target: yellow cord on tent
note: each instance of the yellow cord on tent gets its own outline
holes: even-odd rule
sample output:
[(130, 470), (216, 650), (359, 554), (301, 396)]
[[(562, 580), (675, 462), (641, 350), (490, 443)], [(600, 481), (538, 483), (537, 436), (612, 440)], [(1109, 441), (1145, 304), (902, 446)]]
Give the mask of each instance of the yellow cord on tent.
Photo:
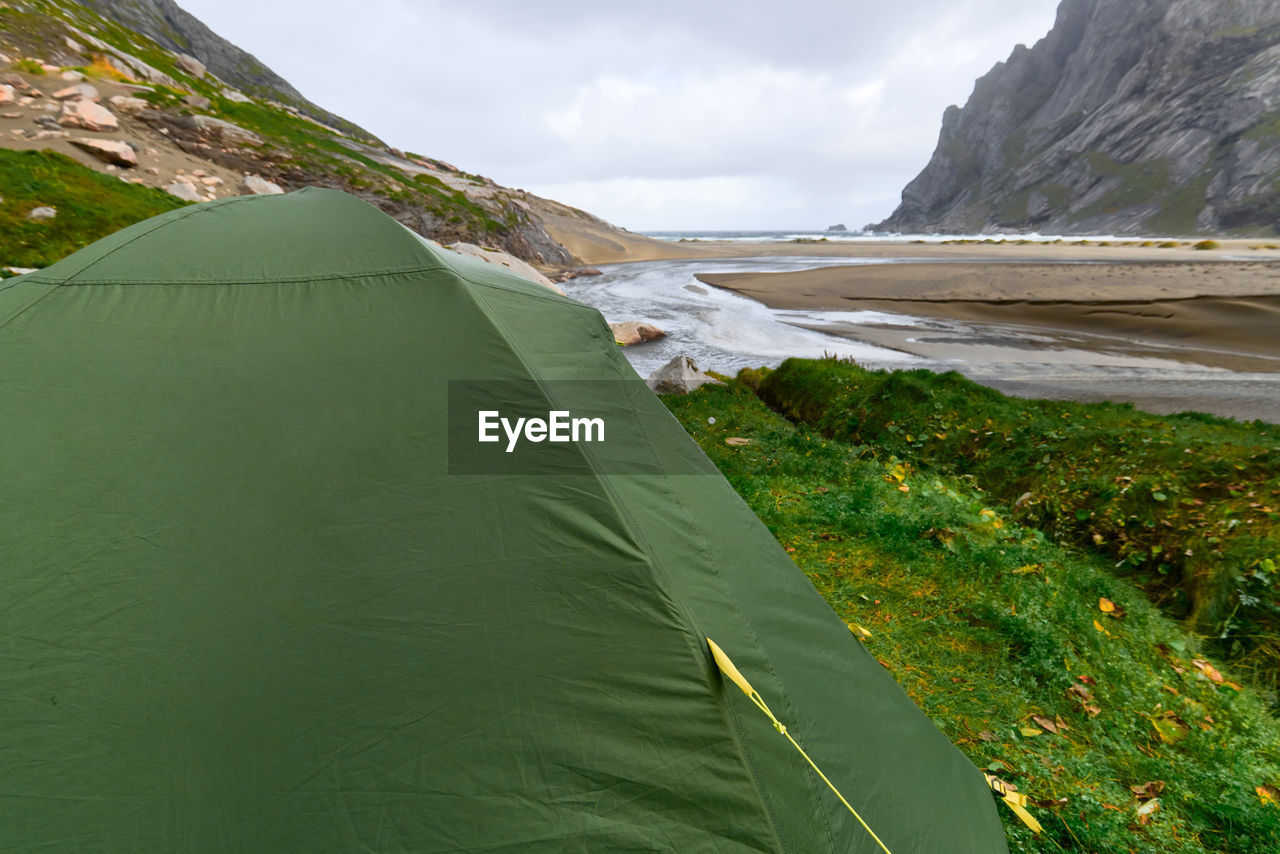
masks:
[(988, 785), (1010, 808), (1027, 827), (1037, 834), (1041, 833), (1043, 829), (1039, 822), (1026, 808), (1029, 802), (1026, 796), (1007, 788), (1005, 784), (993, 775), (984, 773)]
[(886, 854), (892, 853), (840, 792), (789, 733), (784, 725), (777, 719), (759, 694), (739, 671), (724, 651), (711, 638), (706, 639), (716, 664), (722, 673), (739, 687), (743, 692), (770, 720), (774, 728), (788, 739), (806, 761), (835, 794), (844, 805)]

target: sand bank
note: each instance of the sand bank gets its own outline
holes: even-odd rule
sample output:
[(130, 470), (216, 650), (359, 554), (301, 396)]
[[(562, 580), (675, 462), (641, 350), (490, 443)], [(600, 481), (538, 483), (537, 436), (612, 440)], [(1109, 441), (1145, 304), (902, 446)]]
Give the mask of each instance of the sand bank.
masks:
[[(779, 309), (867, 310), (1023, 330), (1037, 330), (1060, 338), (1063, 347), (1135, 354), (1156, 348), (1164, 358), (1242, 371), (1280, 371), (1280, 262), (1170, 262), (1125, 263), (932, 262), (828, 267), (792, 273), (715, 274), (698, 276), (705, 283), (730, 289)], [(965, 348), (953, 338), (919, 335), (904, 326), (870, 326), (857, 329), (822, 328), (930, 358), (957, 358)]]

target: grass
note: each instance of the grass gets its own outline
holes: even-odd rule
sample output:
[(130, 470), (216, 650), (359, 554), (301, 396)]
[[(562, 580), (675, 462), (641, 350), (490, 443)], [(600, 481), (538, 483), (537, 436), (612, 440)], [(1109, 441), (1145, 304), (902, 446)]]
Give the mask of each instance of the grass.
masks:
[(1246, 424), (1194, 413), (1165, 417), (1138, 412), (1128, 405), (1033, 401), (1007, 397), (952, 373), (938, 375), (925, 371), (871, 371), (837, 360), (788, 360), (775, 372), (758, 378), (761, 397), (778, 411), (824, 435), (859, 446), (876, 459), (896, 458), (920, 469), (969, 480), (1003, 514), (1108, 560), (1115, 571), (1130, 578), (1167, 612), (1213, 638), (1213, 648), (1249, 674), (1255, 684), (1274, 692), (1280, 677), (1280, 475), (1280, 427), (1256, 422)]
[[(1199, 640), (1160, 613), (1135, 587), (1110, 573), (1109, 563), (1078, 548), (1060, 546), (1034, 528), (1022, 526), (968, 478), (927, 471), (908, 460), (820, 435), (772, 413), (751, 390), (761, 375), (744, 371), (743, 380), (665, 402), (835, 609), (947, 736), (976, 763), (1028, 795), (1045, 833), (1037, 837), (1001, 806), (1012, 851), (1272, 852), (1280, 849), (1280, 810), (1269, 798), (1280, 781), (1280, 728), (1252, 689), (1227, 685), (1236, 675), (1209, 662)], [(728, 446), (728, 437), (748, 438), (750, 445)]]
[[(126, 183), (88, 168), (63, 155), (48, 151), (17, 151), (0, 149), (0, 253), (0, 263), (23, 267), (44, 267), (96, 240), (133, 223), (181, 206), (183, 202), (159, 190)], [(52, 220), (34, 222), (25, 218), (30, 209), (42, 205), (54, 206), (59, 214)]]

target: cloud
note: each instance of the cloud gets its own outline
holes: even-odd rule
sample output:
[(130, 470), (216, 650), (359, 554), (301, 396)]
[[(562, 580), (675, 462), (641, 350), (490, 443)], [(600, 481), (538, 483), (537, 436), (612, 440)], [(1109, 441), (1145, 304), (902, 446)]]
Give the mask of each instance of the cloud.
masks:
[(314, 4), (285, 0), (269, 4), (230, 0), (182, 0), (185, 7), (219, 33), (259, 57), (314, 101), (368, 128), (395, 146), (436, 156), (501, 182), (557, 197), (632, 228), (716, 228), (821, 227), (838, 219), (862, 224), (890, 213), (903, 186), (924, 166), (936, 142), (942, 110), (950, 103), (964, 103), (975, 80), (1020, 43), (1034, 42), (1052, 25), (1055, 0), (921, 0), (908, 4), (795, 0), (785, 8), (749, 0), (655, 0), (642, 4), (610, 4), (577, 0), (488, 0), (465, 4), (403, 0), (339, 0), (318, 13)]

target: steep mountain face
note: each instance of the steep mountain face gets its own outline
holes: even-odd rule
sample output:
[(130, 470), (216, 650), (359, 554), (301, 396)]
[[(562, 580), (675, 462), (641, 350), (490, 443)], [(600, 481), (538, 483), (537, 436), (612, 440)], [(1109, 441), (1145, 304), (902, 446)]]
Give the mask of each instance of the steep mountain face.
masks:
[(1062, 0), (1052, 32), (1029, 49), (1021, 46), (978, 81), (965, 107), (946, 109), (937, 147), (927, 167), (903, 190), (900, 207), (873, 230), (907, 232), (978, 232), (1032, 230), (1067, 233), (1280, 233), (1280, 4), (1274, 0)]
[(301, 95), (296, 89), (255, 57), (222, 38), (171, 0), (80, 0), (82, 4), (95, 10), (104, 17), (119, 23), (172, 51), (194, 57), (218, 77), (245, 93), (267, 98), (296, 107), (303, 114), (332, 125), (357, 132), (371, 138), (368, 132), (314, 104)]
[[(434, 158), (393, 149), (356, 125), (317, 106), (252, 56), (227, 42), (169, 0), (30, 0), (0, 5), (0, 95), (7, 107), (0, 113), (0, 148), (46, 148), (132, 183), (163, 189), (189, 202), (252, 192), (280, 192), (311, 186), (339, 189), (368, 201), (417, 232), (443, 243), (466, 242), (502, 250), (544, 268), (568, 268), (578, 261), (547, 229), (547, 223), (571, 221), (603, 236), (623, 232), (581, 211), (504, 186)], [(87, 87), (85, 94), (62, 91), (72, 84)]]

